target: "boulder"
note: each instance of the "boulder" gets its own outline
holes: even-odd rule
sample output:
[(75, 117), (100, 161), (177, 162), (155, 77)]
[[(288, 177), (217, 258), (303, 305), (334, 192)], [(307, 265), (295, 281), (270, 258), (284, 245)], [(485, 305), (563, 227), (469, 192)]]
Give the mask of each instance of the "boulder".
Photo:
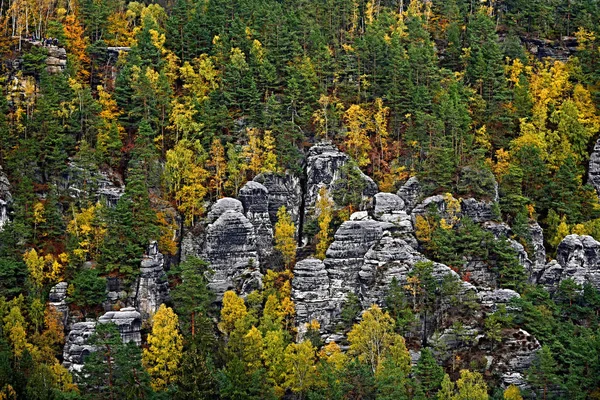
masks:
[(131, 303), (140, 313), (143, 321), (148, 320), (158, 309), (161, 305), (169, 300), (169, 289), (167, 277), (164, 268), (164, 257), (158, 250), (158, 246), (157, 242), (152, 242), (149, 247), (141, 262), (140, 273), (133, 284), (130, 297)]
[(210, 268), (214, 271), (210, 279), (209, 286), (215, 293), (219, 302), (222, 298), (223, 293), (228, 290), (236, 290), (244, 294), (244, 288), (249, 289), (255, 285), (259, 272), (259, 257), (257, 249), (256, 235), (254, 226), (241, 212), (229, 209), (225, 211), (211, 224), (207, 226), (205, 246), (202, 257), (210, 264)]
[(98, 320), (98, 323), (104, 324), (105, 323), (114, 323), (119, 330), (123, 343), (127, 343), (132, 342), (139, 346), (141, 345), (141, 332), (142, 320), (141, 315), (134, 307), (127, 307), (117, 311), (110, 311), (101, 316)]
[(407, 213), (409, 212), (417, 205), (420, 198), (422, 194), (420, 183), (417, 177), (413, 176), (407, 180), (405, 184), (398, 190), (397, 195), (404, 201)]
[(255, 181), (249, 181), (239, 190), (238, 198), (242, 203), (246, 217), (254, 225), (257, 242), (257, 246), (260, 258), (264, 260), (273, 253), (273, 227), (270, 219), (269, 210), (269, 192), (265, 186)]
[(494, 289), (490, 290), (480, 290), (477, 295), (479, 301), (486, 311), (494, 313), (498, 309), (498, 305), (504, 304), (505, 305), (509, 303), (513, 298), (520, 298), (519, 293), (509, 289)]

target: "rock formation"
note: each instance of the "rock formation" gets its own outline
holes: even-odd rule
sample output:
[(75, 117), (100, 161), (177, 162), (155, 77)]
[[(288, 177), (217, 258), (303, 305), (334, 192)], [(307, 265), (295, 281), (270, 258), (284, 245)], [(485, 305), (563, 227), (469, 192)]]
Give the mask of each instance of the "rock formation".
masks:
[(298, 329), (301, 334), (305, 329), (304, 324), (316, 319), (324, 326), (331, 326), (331, 314), (332, 308), (329, 293), (329, 288), (330, 284), (328, 275), (325, 265), (321, 260), (313, 258), (309, 258), (298, 262), (294, 268), (294, 277), (292, 281), (292, 297), (296, 305), (296, 319), (298, 323)]
[(211, 224), (217, 220), (224, 212), (229, 210), (237, 212), (243, 214), (244, 210), (242, 203), (240, 200), (228, 197), (219, 199), (216, 203), (214, 203), (211, 207), (207, 215), (207, 223)]
[(600, 290), (600, 243), (590, 236), (583, 236), (571, 234), (565, 237), (562, 242), (558, 245), (556, 262), (549, 262), (539, 276), (538, 283), (544, 285), (550, 290), (555, 290), (561, 281), (568, 278), (573, 279), (575, 283), (581, 285), (588, 283)]
[(12, 201), (12, 196), (10, 192), (10, 184), (7, 177), (2, 170), (0, 166), (0, 232), (7, 223), (8, 223), (9, 219), (9, 207)]
[(218, 301), (222, 298), (224, 292), (228, 290), (236, 290), (242, 293), (248, 293), (261, 285), (261, 274), (259, 270), (259, 258), (256, 239), (255, 229), (252, 223), (240, 212), (241, 202), (236, 200), (237, 203), (230, 201), (226, 202), (233, 208), (222, 210), (224, 204), (221, 200), (215, 204), (208, 215), (219, 217), (207, 226), (206, 233), (206, 238), (203, 256), (214, 272), (210, 279), (209, 287), (215, 292)]
[(269, 192), (265, 186), (255, 181), (249, 181), (239, 191), (238, 197), (242, 204), (246, 216), (254, 227), (257, 241), (257, 246), (260, 258), (264, 260), (273, 253), (273, 226), (270, 219), (269, 210)]
[(161, 304), (165, 303), (169, 298), (169, 289), (167, 277), (164, 268), (164, 258), (162, 254), (158, 252), (158, 243), (152, 242), (148, 249), (148, 254), (141, 260), (140, 274), (132, 285), (131, 296), (133, 306), (140, 312), (143, 321), (147, 320), (157, 311)]
[(45, 48), (47, 48), (48, 52), (48, 56), (46, 60), (46, 69), (48, 73), (53, 74), (61, 73), (66, 68), (67, 62), (67, 53), (65, 49), (61, 47), (55, 46), (49, 46)]
[(302, 198), (302, 186), (298, 177), (288, 173), (281, 175), (273, 173), (264, 173), (255, 177), (254, 181), (263, 185), (268, 190), (268, 212), (273, 227), (277, 221), (277, 213), (281, 206), (285, 206), (293, 221), (298, 229), (300, 225)]
[[(322, 142), (315, 145), (309, 149), (307, 157), (305, 205), (307, 211), (314, 209), (321, 187), (325, 187), (329, 190), (334, 187), (337, 181), (342, 178), (342, 168), (349, 160), (349, 156), (342, 152), (335, 146), (328, 142)], [(373, 196), (377, 193), (377, 185), (372, 179), (359, 170), (359, 174), (364, 182), (363, 198), (369, 198)]]
[(412, 177), (407, 180), (407, 182), (398, 190), (397, 195), (404, 201), (406, 209), (409, 212), (417, 205), (422, 195), (421, 191), (421, 187), (417, 177)]
[(68, 305), (66, 301), (68, 284), (67, 282), (60, 282), (51, 288), (49, 295), (49, 304), (57, 310), (61, 315), (61, 320), (63, 324), (63, 328), (67, 326), (69, 314), (69, 309)]
[(74, 324), (66, 337), (65, 344), (63, 350), (63, 366), (67, 368), (71, 371), (79, 372), (82, 370), (84, 362), (84, 358), (94, 351), (94, 347), (88, 344), (89, 339), (95, 331), (96, 321), (88, 321), (86, 322), (79, 322)]
[(134, 307), (127, 307), (117, 311), (110, 311), (101, 316), (98, 320), (98, 323), (104, 324), (105, 323), (114, 323), (119, 330), (123, 343), (134, 342), (137, 346), (141, 345), (141, 332), (142, 320), (141, 315)]
[(600, 196), (600, 137), (596, 142), (593, 150), (590, 156), (588, 168), (588, 183), (592, 185)]

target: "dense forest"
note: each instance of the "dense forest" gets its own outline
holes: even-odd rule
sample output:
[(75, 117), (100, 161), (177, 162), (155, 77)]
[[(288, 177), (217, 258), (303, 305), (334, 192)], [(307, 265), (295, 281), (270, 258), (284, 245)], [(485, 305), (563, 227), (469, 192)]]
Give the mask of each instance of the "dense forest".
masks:
[(596, 0), (174, 0), (5, 0), (0, 3), (1, 84), (0, 111), (0, 399), (436, 399), (441, 400), (600, 399), (600, 142), (600, 3)]

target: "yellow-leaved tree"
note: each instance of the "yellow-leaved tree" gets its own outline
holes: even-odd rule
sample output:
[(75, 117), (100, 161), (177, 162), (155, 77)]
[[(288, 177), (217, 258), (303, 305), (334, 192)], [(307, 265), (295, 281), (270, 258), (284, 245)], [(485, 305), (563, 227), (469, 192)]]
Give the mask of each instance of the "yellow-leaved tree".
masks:
[(378, 305), (373, 305), (363, 313), (361, 322), (353, 326), (352, 330), (348, 333), (349, 349), (349, 354), (358, 356), (360, 361), (368, 363), (375, 374), (378, 371), (382, 362), (386, 357), (390, 357), (395, 363), (403, 368), (410, 369), (410, 357), (404, 343), (404, 338), (394, 332), (395, 323), (392, 317), (387, 312), (383, 312)]
[(372, 147), (369, 137), (369, 131), (372, 130), (372, 122), (370, 117), (368, 111), (363, 108), (359, 105), (351, 105), (346, 111), (344, 115), (344, 122), (347, 129), (346, 136), (345, 145), (351, 155), (359, 166), (364, 166), (370, 163), (369, 153)]
[(245, 304), (244, 299), (238, 296), (232, 291), (226, 291), (223, 296), (221, 313), (220, 316), (220, 321), (218, 325), (219, 329), (224, 333), (228, 335), (234, 330), (236, 321), (244, 319), (248, 313), (247, 308)]
[(151, 384), (154, 390), (160, 391), (165, 390), (172, 384), (177, 381), (178, 371), (182, 355), (183, 343), (182, 336), (178, 331), (178, 317), (172, 309), (162, 304), (156, 313), (153, 318), (152, 332), (147, 336), (148, 348), (143, 350), (143, 363), (152, 379)]
[(325, 258), (325, 254), (332, 240), (330, 229), (329, 227), (332, 219), (332, 214), (333, 202), (330, 198), (326, 187), (322, 187), (319, 191), (319, 196), (316, 204), (316, 208), (315, 212), (317, 216), (317, 220), (319, 228), (319, 232), (317, 234), (317, 240), (315, 256), (322, 260)]
[(316, 371), (315, 362), (316, 350), (310, 341), (306, 340), (300, 343), (292, 343), (287, 346), (284, 357), (286, 368), (287, 366), (285, 385), (294, 392), (302, 394), (307, 392), (310, 387), (315, 383), (316, 377)]
[(281, 206), (277, 213), (277, 222), (275, 226), (274, 238), (275, 240), (275, 249), (279, 251), (282, 255), (284, 264), (287, 268), (291, 268), (295, 260), (296, 253), (295, 226), (290, 215), (287, 211), (285, 206)]
[(203, 201), (207, 191), (205, 184), (208, 175), (207, 171), (203, 168), (204, 160), (202, 147), (198, 141), (193, 142), (186, 139), (182, 139), (176, 144), (174, 148), (167, 151), (166, 156), (166, 162), (163, 176), (169, 193), (175, 200), (178, 210), (184, 214), (186, 223), (193, 226), (195, 218), (201, 215), (204, 211)]
[(99, 254), (99, 250), (104, 240), (107, 228), (106, 224), (100, 217), (103, 206), (99, 203), (83, 209), (78, 214), (73, 209), (73, 219), (68, 223), (67, 232), (76, 238), (77, 246), (73, 249), (72, 254), (77, 261), (84, 261), (96, 259)]

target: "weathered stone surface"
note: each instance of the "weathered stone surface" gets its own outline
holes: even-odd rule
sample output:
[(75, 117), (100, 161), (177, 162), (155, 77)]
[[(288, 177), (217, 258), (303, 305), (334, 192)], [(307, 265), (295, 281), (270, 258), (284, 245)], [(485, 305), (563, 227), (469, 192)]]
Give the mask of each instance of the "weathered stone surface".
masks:
[(299, 229), (302, 200), (302, 187), (299, 178), (291, 174), (280, 175), (272, 173), (264, 173), (255, 177), (254, 181), (263, 185), (268, 191), (268, 212), (273, 227), (277, 221), (277, 213), (281, 206), (285, 206), (292, 219), (297, 229)]
[(540, 344), (534, 336), (522, 329), (518, 329), (511, 332), (505, 333), (502, 342), (489, 353), (493, 356), (494, 361), (490, 367), (495, 373), (500, 373), (505, 384), (510, 382), (524, 388), (525, 382), (520, 379), (530, 367), (537, 353), (541, 348)]
[(492, 290), (480, 290), (477, 294), (479, 301), (484, 308), (489, 312), (494, 312), (497, 310), (497, 306), (501, 304), (507, 304), (514, 298), (520, 298), (519, 293), (509, 289), (494, 289)]
[[(337, 180), (342, 179), (341, 168), (349, 161), (349, 156), (339, 150), (336, 146), (329, 142), (322, 142), (315, 145), (309, 149), (307, 159), (307, 176), (305, 200), (305, 209), (308, 211), (313, 209), (317, 200), (319, 191), (321, 187), (325, 187), (329, 190), (333, 188)], [(373, 180), (359, 170), (360, 175), (364, 183), (363, 198), (373, 197), (377, 192), (377, 186)]]
[(434, 195), (436, 196), (431, 196), (425, 199), (414, 207), (411, 212), (413, 223), (415, 223), (417, 214), (423, 216), (433, 211), (437, 212), (442, 218), (447, 218), (448, 216), (446, 213), (447, 206), (445, 196), (443, 195)]
[(329, 278), (324, 264), (321, 260), (313, 258), (310, 258), (299, 261), (294, 268), (294, 276), (292, 282), (292, 299), (296, 305), (296, 322), (301, 335), (305, 330), (305, 324), (315, 319), (320, 322), (323, 327), (331, 326), (331, 303), (329, 293)]
[(124, 184), (120, 176), (112, 171), (92, 171), (86, 168), (83, 168), (72, 160), (69, 164), (68, 174), (65, 180), (61, 183), (69, 192), (70, 196), (77, 199), (88, 195), (95, 202), (99, 201), (103, 202), (110, 207), (114, 207), (124, 192)]
[(242, 293), (259, 283), (250, 283), (256, 280), (257, 274), (248, 273), (259, 269), (259, 257), (257, 249), (255, 230), (251, 222), (240, 212), (229, 209), (222, 213), (219, 218), (207, 227), (204, 255), (204, 259), (210, 263), (210, 267), (214, 272), (210, 280), (209, 286), (215, 293), (219, 301), (222, 297), (224, 292), (228, 290), (236, 290)]
[(68, 305), (66, 301), (68, 284), (67, 282), (60, 282), (52, 287), (49, 294), (49, 304), (57, 310), (61, 315), (61, 320), (63, 324), (63, 328), (67, 326), (69, 314), (69, 309)]
[(397, 195), (404, 201), (407, 212), (410, 212), (418, 203), (422, 194), (420, 183), (417, 177), (413, 176), (407, 180), (405, 184), (398, 190)]
[[(414, 269), (416, 263), (430, 261), (420, 253), (407, 241), (386, 231), (380, 240), (370, 248), (364, 257), (364, 262), (359, 274), (361, 286), (360, 291), (360, 297), (364, 308), (368, 307), (372, 304), (383, 304), (392, 280), (396, 279), (400, 286), (405, 285), (410, 272)], [(475, 290), (471, 284), (461, 281), (458, 274), (444, 264), (434, 263), (433, 277), (441, 282), (447, 274), (461, 282), (461, 292), (464, 293), (470, 290)]]
[(593, 150), (590, 155), (588, 171), (588, 183), (592, 185), (600, 196), (600, 137), (596, 142)]
[(461, 200), (461, 211), (463, 216), (467, 216), (471, 218), (474, 222), (479, 223), (490, 221), (496, 218), (494, 214), (493, 207), (493, 203), (485, 201), (478, 201), (472, 198), (467, 198)]
[(54, 46), (47, 46), (48, 53), (48, 57), (46, 59), (46, 69), (48, 73), (54, 74), (62, 72), (66, 68), (67, 62), (67, 54), (65, 48)]
[(226, 211), (231, 210), (240, 213), (244, 214), (244, 209), (241, 201), (240, 200), (228, 197), (219, 199), (216, 203), (214, 203), (211, 207), (209, 212), (207, 216), (207, 223), (210, 224), (214, 222)]
[(8, 178), (4, 173), (0, 165), (0, 232), (3, 228), (9, 221), (9, 207), (12, 202), (12, 196), (10, 192), (10, 184)]
[(269, 214), (269, 192), (265, 186), (255, 181), (249, 181), (239, 190), (238, 198), (242, 203), (246, 217), (250, 220), (254, 227), (257, 240), (257, 246), (260, 258), (264, 260), (273, 252), (273, 228)]
[(392, 214), (399, 213), (404, 211), (405, 206), (404, 202), (398, 195), (390, 193), (385, 193), (381, 192), (374, 196), (374, 217), (380, 217), (384, 214)]
[(95, 331), (96, 321), (88, 321), (86, 322), (79, 322), (72, 325), (71, 329), (66, 337), (65, 344), (63, 350), (63, 366), (72, 371), (80, 372), (82, 370), (84, 362), (84, 358), (94, 351), (94, 347), (88, 344), (89, 339)]
[(98, 320), (98, 323), (104, 324), (105, 323), (113, 323), (118, 327), (123, 343), (134, 342), (137, 346), (141, 345), (141, 332), (142, 320), (141, 315), (134, 307), (127, 307), (117, 311), (110, 311), (101, 316)]
[(161, 304), (165, 303), (169, 298), (169, 290), (167, 276), (164, 269), (164, 257), (158, 250), (158, 243), (152, 242), (149, 247), (147, 253), (141, 261), (140, 274), (136, 279), (132, 287), (130, 298), (132, 304), (140, 313), (143, 321), (147, 320), (157, 311)]
[(124, 282), (122, 278), (118, 277), (110, 277), (110, 276), (106, 278), (106, 299), (103, 303), (103, 308), (105, 312), (126, 307), (129, 300), (129, 294), (128, 292), (129, 288)]
[(546, 261), (546, 252), (544, 242), (543, 230), (537, 222), (529, 224), (529, 231), (531, 239), (531, 243), (533, 248), (533, 253), (530, 258), (531, 258), (533, 263), (533, 267), (530, 276), (530, 281), (535, 283), (535, 276), (545, 267)]
[(332, 308), (331, 320), (337, 320), (343, 304), (349, 293), (357, 293), (360, 285), (359, 278), (359, 273), (364, 262), (364, 256), (368, 251), (381, 237), (383, 233), (382, 224), (372, 220), (365, 220), (361, 221), (347, 221), (343, 223), (335, 234), (334, 241), (326, 252), (326, 258), (324, 262), (330, 281), (331, 308)]
[(590, 236), (569, 235), (558, 245), (556, 263), (550, 262), (541, 273), (538, 283), (545, 285), (548, 289), (552, 290), (557, 288), (560, 281), (569, 278), (573, 279), (577, 284), (582, 285), (586, 282), (592, 284), (595, 288), (600, 289), (600, 243)]

